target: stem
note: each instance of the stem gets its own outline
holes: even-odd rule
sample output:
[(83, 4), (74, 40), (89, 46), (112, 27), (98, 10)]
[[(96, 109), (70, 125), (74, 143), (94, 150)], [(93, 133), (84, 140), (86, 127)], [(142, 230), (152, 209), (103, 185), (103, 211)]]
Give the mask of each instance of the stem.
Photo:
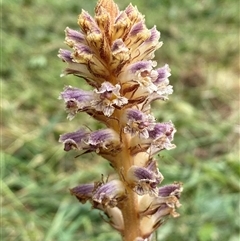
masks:
[(136, 238), (140, 236), (140, 222), (138, 212), (138, 198), (136, 193), (132, 191), (125, 179), (127, 177), (127, 173), (130, 167), (134, 164), (133, 162), (133, 158), (130, 154), (129, 149), (129, 144), (131, 137), (127, 134), (122, 133), (122, 143), (124, 144), (124, 148), (123, 148), (121, 157), (117, 164), (118, 164), (118, 170), (122, 170), (122, 175), (121, 173), (120, 177), (125, 185), (126, 190), (127, 194), (127, 199), (122, 208), (122, 212), (124, 223), (123, 241), (132, 241), (136, 239)]
[(130, 189), (126, 187), (128, 194), (128, 198), (122, 210), (122, 213), (124, 221), (124, 226), (123, 241), (133, 241), (138, 237), (140, 236), (139, 224), (140, 224), (137, 210), (138, 208), (137, 201), (137, 194), (135, 193)]

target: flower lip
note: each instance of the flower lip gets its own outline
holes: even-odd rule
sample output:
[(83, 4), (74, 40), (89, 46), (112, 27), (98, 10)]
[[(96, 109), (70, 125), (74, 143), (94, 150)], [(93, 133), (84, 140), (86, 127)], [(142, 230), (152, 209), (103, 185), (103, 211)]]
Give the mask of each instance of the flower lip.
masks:
[(139, 61), (129, 65), (119, 74), (119, 78), (122, 83), (131, 83), (133, 82), (138, 84), (140, 88), (136, 91), (135, 95), (140, 96), (145, 95), (145, 96), (158, 90), (157, 86), (153, 83), (156, 79), (158, 74), (157, 75), (157, 71), (152, 68), (156, 66), (156, 61), (146, 60), (148, 61)]
[(117, 39), (113, 42), (112, 46), (111, 51), (112, 49), (112, 52), (116, 54), (116, 53), (124, 51), (124, 52), (128, 52), (129, 50), (125, 45), (123, 41), (121, 40), (123, 39)]
[(87, 55), (92, 56), (93, 52), (90, 47), (89, 47), (86, 45), (81, 44), (77, 44), (74, 46), (74, 50), (80, 55)]

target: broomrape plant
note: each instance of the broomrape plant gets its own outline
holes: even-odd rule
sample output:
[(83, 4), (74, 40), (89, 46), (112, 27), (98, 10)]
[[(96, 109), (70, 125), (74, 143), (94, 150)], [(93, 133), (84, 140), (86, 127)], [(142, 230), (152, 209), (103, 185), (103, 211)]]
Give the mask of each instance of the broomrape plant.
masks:
[(175, 147), (172, 141), (176, 130), (172, 122), (157, 123), (151, 112), (151, 103), (156, 100), (167, 100), (169, 95), (173, 92), (172, 87), (169, 83), (170, 70), (167, 64), (159, 68), (155, 68), (157, 64), (153, 59), (154, 53), (163, 44), (159, 41), (160, 35), (155, 26), (151, 29), (147, 29), (143, 15), (137, 9), (130, 4), (124, 11), (119, 11), (118, 6), (111, 0), (99, 0), (95, 9), (95, 16), (93, 17), (83, 10), (78, 19), (79, 31), (66, 28), (66, 43), (72, 50), (60, 49), (58, 57), (68, 64), (63, 75), (72, 74), (82, 78), (93, 88), (90, 92), (70, 86), (65, 87), (60, 97), (65, 103), (68, 119), (72, 119), (80, 112), (84, 112), (105, 125), (106, 129), (92, 131), (82, 128), (74, 132), (61, 135), (59, 141), (63, 143), (65, 152), (76, 148), (81, 154), (94, 152), (106, 159), (118, 175), (118, 179), (109, 178), (94, 183), (82, 184), (71, 189), (71, 193), (82, 203), (89, 201), (93, 208), (101, 210), (107, 216), (109, 224), (120, 233), (124, 241), (150, 241), (154, 231), (160, 226), (169, 215), (175, 217), (179, 215), (175, 209), (180, 206), (179, 198), (182, 191), (182, 184), (177, 182), (169, 185), (159, 186), (163, 180), (163, 175), (159, 172), (154, 155), (163, 150), (169, 150)]

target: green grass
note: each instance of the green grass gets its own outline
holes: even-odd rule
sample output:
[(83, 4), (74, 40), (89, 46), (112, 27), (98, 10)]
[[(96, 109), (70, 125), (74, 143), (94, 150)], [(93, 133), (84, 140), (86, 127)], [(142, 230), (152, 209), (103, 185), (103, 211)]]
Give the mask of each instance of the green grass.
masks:
[[(2, 144), (1, 167), (1, 240), (16, 241), (64, 241), (77, 240), (90, 241), (120, 240), (119, 236), (103, 221), (98, 211), (92, 211), (90, 205), (81, 205), (69, 193), (68, 189), (81, 183), (99, 180), (101, 173), (106, 175), (112, 171), (107, 162), (92, 154), (76, 158), (77, 153), (65, 153), (58, 139), (60, 134), (74, 130), (85, 124), (93, 129), (97, 128), (97, 124), (82, 113), (72, 121), (67, 121), (63, 103), (57, 99), (65, 84), (84, 88), (84, 81), (75, 77), (58, 77), (65, 66), (57, 57), (58, 48), (64, 48), (64, 30), (66, 26), (77, 29), (77, 17), (83, 8), (93, 14), (95, 1), (23, 0), (12, 0), (2, 2), (1, 61), (1, 108)], [(227, 0), (192, 1), (152, 0), (145, 1), (135, 0), (131, 2), (146, 16), (146, 23), (149, 28), (156, 24), (165, 44), (155, 55), (160, 66), (168, 62), (172, 70), (171, 83), (174, 87), (174, 93), (168, 102), (157, 102), (153, 105), (158, 121), (172, 120), (178, 131), (175, 138), (176, 149), (162, 152), (157, 156), (160, 170), (165, 177), (164, 184), (177, 180), (184, 182), (184, 190), (181, 200), (182, 206), (179, 210), (181, 216), (176, 219), (171, 219), (159, 229), (156, 240), (173, 241), (237, 241), (239, 237), (240, 220), (239, 215), (240, 168), (239, 163), (239, 70), (239, 2)], [(116, 1), (122, 10), (128, 5), (128, 0)]]

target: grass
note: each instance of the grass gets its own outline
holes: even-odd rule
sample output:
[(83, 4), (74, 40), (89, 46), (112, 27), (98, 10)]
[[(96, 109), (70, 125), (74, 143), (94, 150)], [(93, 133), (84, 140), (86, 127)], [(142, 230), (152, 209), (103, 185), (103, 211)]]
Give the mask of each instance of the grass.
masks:
[[(83, 80), (73, 77), (60, 78), (59, 75), (65, 66), (56, 56), (59, 48), (64, 48), (64, 30), (66, 26), (77, 29), (77, 17), (83, 8), (93, 14), (95, 1), (23, 0), (12, 0), (2, 2), (1, 61), (1, 124), (2, 128), (1, 183), (1, 239), (12, 241), (63, 241), (78, 240), (89, 241), (120, 240), (119, 236), (103, 221), (98, 211), (91, 211), (90, 205), (81, 205), (69, 193), (67, 189), (81, 183), (98, 180), (101, 174), (111, 173), (111, 169), (107, 163), (95, 155), (91, 154), (76, 158), (77, 153), (65, 153), (57, 140), (60, 134), (74, 130), (85, 124), (95, 130), (99, 126), (82, 113), (71, 122), (67, 121), (63, 103), (56, 99), (66, 84), (85, 88)], [(184, 191), (181, 201), (183, 205), (180, 210), (181, 216), (177, 219), (171, 219), (159, 229), (156, 240), (169, 241), (173, 240), (208, 241), (238, 241), (240, 224), (239, 215), (239, 182), (240, 178), (239, 155), (239, 25), (239, 1), (233, 0), (230, 5), (228, 0), (190, 1), (149, 0), (145, 1), (135, 0), (131, 2), (146, 16), (147, 27), (156, 25), (161, 34), (164, 45), (155, 55), (160, 66), (168, 62), (172, 70), (171, 83), (174, 87), (174, 93), (166, 103), (157, 102), (153, 105), (158, 121), (172, 120), (178, 131), (174, 142), (177, 146), (175, 150), (161, 152), (158, 157), (160, 170), (165, 177), (164, 184), (177, 180), (184, 182)], [(122, 9), (127, 6), (128, 0), (116, 1)]]

